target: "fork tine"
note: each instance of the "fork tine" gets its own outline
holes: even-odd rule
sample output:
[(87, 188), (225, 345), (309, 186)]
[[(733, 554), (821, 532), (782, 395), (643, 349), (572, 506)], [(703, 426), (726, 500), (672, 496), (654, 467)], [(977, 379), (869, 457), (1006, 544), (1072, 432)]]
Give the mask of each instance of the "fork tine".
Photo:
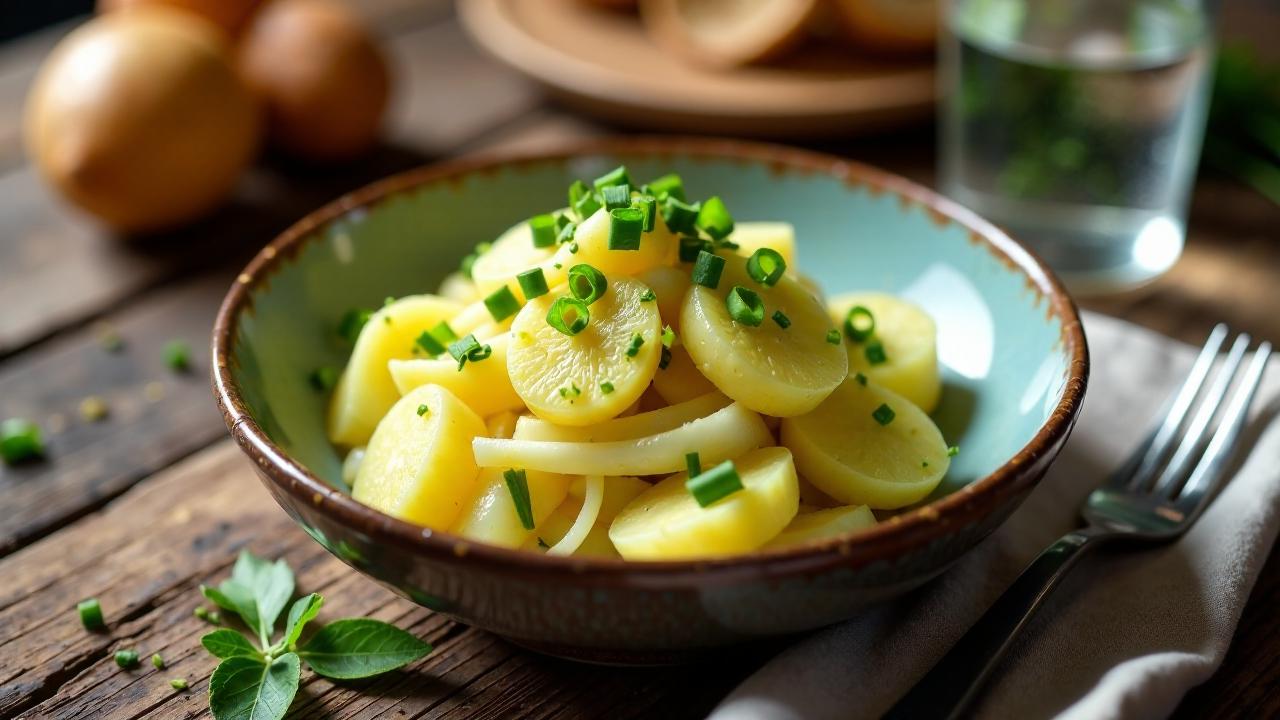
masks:
[(1270, 342), (1263, 342), (1257, 350), (1206, 451), (1179, 495), (1177, 502), (1185, 514), (1193, 518), (1202, 510), (1223, 480), (1227, 461), (1231, 458), (1266, 368), (1272, 349)]
[(1138, 449), (1111, 478), (1109, 485), (1119, 488), (1145, 487), (1169, 450), (1197, 396), (1225, 340), (1228, 330), (1226, 324), (1218, 324), (1211, 331), (1184, 383), (1173, 397), (1163, 415), (1166, 420), (1152, 432)]
[(1220, 371), (1215, 378), (1201, 405), (1168, 464), (1158, 478), (1152, 491), (1156, 496), (1169, 497), (1175, 493), (1179, 484), (1186, 478), (1188, 471), (1209, 431), (1210, 425), (1219, 408), (1229, 395), (1229, 390), (1251, 341), (1250, 335), (1241, 334), (1235, 340)]

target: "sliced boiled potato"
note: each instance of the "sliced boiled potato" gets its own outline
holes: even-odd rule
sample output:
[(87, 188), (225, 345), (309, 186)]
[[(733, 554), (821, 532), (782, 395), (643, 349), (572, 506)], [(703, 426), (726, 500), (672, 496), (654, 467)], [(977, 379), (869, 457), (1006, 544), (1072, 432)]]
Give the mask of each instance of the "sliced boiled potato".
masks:
[(841, 503), (820, 490), (807, 480), (801, 475), (798, 480), (799, 484), (800, 502), (804, 505), (819, 509), (840, 506)]
[(515, 278), (519, 273), (550, 262), (558, 248), (554, 246), (538, 248), (534, 245), (532, 232), (527, 220), (513, 225), (494, 241), (489, 251), (479, 256), (472, 265), (471, 276), (477, 290), (477, 298), (482, 298), (505, 285), (510, 286), (513, 292), (519, 293), (518, 282)]
[(743, 484), (742, 489), (704, 508), (700, 506), (686, 488), (687, 473), (678, 473), (661, 481), (628, 504), (610, 526), (609, 537), (620, 554), (627, 560), (661, 560), (719, 556), (750, 551), (760, 547), (784, 529), (798, 511), (798, 493), (795, 468), (789, 451), (777, 446), (750, 451), (733, 461)]
[(655, 294), (663, 326), (668, 325), (679, 331), (680, 314), (684, 299), (691, 285), (690, 275), (687, 269), (665, 266), (659, 266), (639, 274), (637, 278), (646, 284)]
[(864, 505), (820, 509), (797, 515), (782, 532), (764, 545), (765, 549), (789, 547), (827, 538), (871, 527), (877, 523), (871, 509)]
[(728, 239), (738, 245), (738, 253), (747, 258), (760, 248), (771, 248), (782, 256), (790, 270), (794, 271), (797, 267), (796, 260), (795, 228), (789, 223), (783, 222), (738, 222)]
[(685, 467), (685, 453), (698, 451), (705, 467), (773, 443), (773, 438), (759, 416), (736, 402), (712, 414), (659, 434), (633, 439), (604, 442), (557, 442), (476, 438), (473, 442), (474, 459), (482, 467), (518, 467), (565, 474), (616, 476), (631, 475), (653, 475), (674, 472)]
[(512, 386), (507, 369), (507, 361), (510, 338), (509, 332), (485, 341), (491, 349), (491, 355), (484, 360), (465, 363), (460, 370), (456, 361), (448, 354), (432, 359), (391, 360), (389, 364), (390, 373), (399, 392), (406, 393), (419, 386), (433, 384), (445, 387), (480, 416), (486, 417), (502, 411), (522, 409), (525, 405)]
[[(784, 274), (772, 288), (755, 282), (747, 275), (745, 258), (729, 255), (716, 290), (696, 284), (688, 294), (682, 312), (681, 339), (698, 370), (728, 396), (757, 412), (780, 417), (800, 415), (815, 408), (848, 374), (848, 357), (841, 346), (826, 341), (832, 325), (823, 306), (794, 279)], [(733, 321), (726, 307), (726, 296), (735, 285), (757, 292), (764, 304), (765, 319), (760, 326), (752, 327)], [(791, 321), (785, 330), (771, 319), (773, 312), (781, 310)]]
[[(661, 324), (656, 304), (639, 300), (649, 289), (637, 280), (609, 275), (606, 293), (589, 306), (590, 320), (586, 328), (573, 337), (562, 333), (547, 323), (547, 313), (554, 300), (567, 294), (563, 287), (528, 303), (517, 315), (511, 330), (512, 339), (506, 362), (512, 386), (528, 408), (539, 417), (563, 425), (585, 426), (613, 418), (637, 400), (650, 384), (661, 354)], [(644, 340), (634, 357), (626, 354), (636, 334)]]
[(372, 315), (359, 334), (350, 358), (333, 392), (328, 414), (328, 437), (333, 443), (346, 446), (356, 446), (366, 444), (379, 422), (400, 396), (388, 368), (390, 360), (412, 358), (416, 339), (423, 332), (454, 315), (461, 308), (457, 303), (434, 295), (417, 295), (402, 298), (380, 309)]
[(610, 249), (608, 244), (611, 224), (610, 214), (602, 208), (577, 226), (574, 239), (578, 252), (569, 256), (570, 263), (588, 263), (608, 276), (621, 275), (637, 275), (653, 268), (664, 265), (678, 241), (677, 237), (667, 229), (659, 216), (653, 231), (642, 234), (638, 250), (624, 250)]
[(396, 402), (377, 425), (360, 466), (352, 493), (354, 499), (390, 515), (434, 529), (444, 530), (451, 525), (475, 490), (478, 470), (471, 451), (471, 441), (485, 433), (485, 425), (479, 416), (444, 388), (428, 385), (413, 390)]
[(508, 439), (513, 437), (519, 416), (511, 411), (502, 411), (485, 418), (487, 437), (501, 438)]
[(474, 282), (460, 272), (455, 271), (446, 276), (439, 287), (438, 295), (462, 304), (467, 304), (481, 299), (480, 293)]
[(366, 448), (362, 447), (357, 447), (350, 450), (344, 458), (341, 469), (341, 473), (343, 481), (349, 487), (354, 485), (361, 464), (365, 455)]
[[(820, 490), (844, 504), (867, 505), (874, 509), (900, 508), (922, 500), (939, 484), (949, 467), (948, 449), (939, 430), (922, 410), (901, 396), (870, 381), (864, 385), (851, 376), (814, 410), (802, 416), (783, 419), (781, 442), (793, 452), (798, 472)], [(893, 419), (884, 425), (872, 415), (884, 404), (893, 412)]]
[[(484, 468), (480, 473), (477, 491), (450, 528), (452, 532), (467, 538), (499, 546), (514, 548), (522, 546), (535, 532), (523, 527), (504, 476), (505, 468)], [(572, 477), (568, 476), (526, 471), (532, 513), (536, 529), (565, 500)]]
[[(936, 346), (936, 326), (932, 318), (921, 308), (905, 300), (886, 293), (868, 292), (844, 294), (832, 299), (828, 304), (831, 319), (842, 329), (847, 312), (856, 305), (866, 307), (875, 318), (875, 334), (868, 342), (854, 342), (843, 336), (848, 352), (851, 371), (861, 372), (877, 383), (907, 398), (926, 412), (933, 412), (942, 393)], [(873, 365), (867, 358), (866, 345), (878, 341), (883, 345), (886, 361)]]
[(667, 402), (674, 405), (714, 392), (718, 393), (716, 386), (701, 373), (694, 364), (683, 344), (677, 344), (671, 350), (671, 358), (666, 367), (658, 369), (653, 378), (653, 388)]
[(624, 418), (618, 418), (591, 426), (583, 427), (567, 427), (526, 416), (518, 418), (513, 438), (520, 440), (535, 440), (557, 442), (603, 442), (635, 439), (666, 432), (698, 419), (706, 417), (729, 405), (732, 401), (715, 389), (704, 395), (679, 404), (641, 413)]

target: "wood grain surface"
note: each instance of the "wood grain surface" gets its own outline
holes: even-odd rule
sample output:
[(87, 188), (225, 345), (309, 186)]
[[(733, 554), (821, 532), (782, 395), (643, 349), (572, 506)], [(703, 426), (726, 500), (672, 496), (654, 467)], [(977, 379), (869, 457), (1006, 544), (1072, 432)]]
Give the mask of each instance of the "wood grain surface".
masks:
[[(215, 662), (196, 643), (207, 626), (192, 616), (200, 584), (225, 577), (239, 548), (288, 559), (299, 575), (299, 591), (321, 591), (327, 600), (322, 619), (364, 614), (396, 622), (434, 643), (437, 651), (411, 668), (367, 683), (335, 684), (305, 674), (293, 717), (699, 717), (768, 656), (771, 648), (749, 648), (697, 669), (622, 670), (544, 659), (403, 601), (331, 558), (279, 511), (230, 442), (209, 398), (204, 348), (222, 291), (247, 256), (307, 210), (375, 178), (451, 155), (483, 150), (532, 149), (616, 130), (568, 113), (468, 43), (444, 0), (364, 0), (360, 11), (386, 40), (398, 84), (383, 146), (357, 164), (320, 171), (268, 157), (247, 175), (229, 206), (189, 228), (140, 241), (114, 237), (54, 198), (23, 159), (20, 140), (21, 101), (41, 59), (69, 23), (0, 48), (0, 308), (0, 415), (39, 419), (50, 437), (49, 461), (0, 468), (0, 717), (200, 717), (206, 715), (206, 682)], [(1197, 184), (1185, 259), (1151, 287), (1126, 297), (1082, 303), (1194, 343), (1218, 320), (1272, 341), (1280, 341), (1280, 209), (1231, 181), (1207, 176)], [(1178, 717), (1280, 717), (1280, 557), (1273, 556), (1260, 577), (1221, 671), (1186, 697)], [(815, 145), (931, 183), (934, 154), (931, 130), (925, 126), (864, 140)], [(166, 657), (167, 670), (120, 671), (109, 658), (111, 650), (127, 646)], [(174, 337), (190, 342), (196, 364), (190, 374), (174, 374), (161, 363), (160, 347)], [(79, 626), (73, 604), (90, 595), (102, 599), (110, 631), (88, 634)], [(89, 394), (107, 399), (112, 414), (96, 424), (80, 418), (76, 407)], [(104, 320), (126, 340), (120, 353), (105, 352), (96, 337)], [(167, 684), (176, 675), (192, 681), (191, 690), (175, 693)]]

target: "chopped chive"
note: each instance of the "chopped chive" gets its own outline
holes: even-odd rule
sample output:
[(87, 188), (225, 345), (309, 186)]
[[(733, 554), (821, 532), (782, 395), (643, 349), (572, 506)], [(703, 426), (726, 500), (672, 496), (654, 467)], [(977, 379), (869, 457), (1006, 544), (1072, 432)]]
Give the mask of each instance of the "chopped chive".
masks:
[(736, 250), (740, 249), (740, 245), (728, 239), (721, 239), (714, 242), (716, 248), (725, 249)]
[(129, 649), (123, 649), (115, 652), (113, 656), (115, 662), (121, 669), (131, 669), (137, 667), (140, 663), (138, 654), (135, 650)]
[(527, 530), (533, 530), (535, 525), (526, 473), (524, 470), (509, 469), (503, 472), (503, 476), (519, 517), (522, 527)]
[(444, 353), (447, 349), (444, 343), (429, 331), (423, 331), (415, 341), (415, 345), (420, 348), (430, 356), (434, 357)]
[(447, 321), (441, 321), (430, 331), (432, 336), (442, 343), (450, 343), (459, 339), (456, 334), (448, 324)]
[(169, 681), (170, 687), (178, 691), (182, 691), (188, 689), (189, 685), (187, 680), (183, 678), (174, 678)]
[(949, 446), (947, 453), (948, 457), (953, 457), (957, 456), (960, 450), (958, 446)]
[(864, 350), (864, 354), (868, 362), (872, 365), (878, 365), (887, 362), (887, 356), (883, 346), (879, 341), (866, 344)]
[(604, 188), (632, 184), (625, 166), (619, 166), (604, 175), (597, 178), (592, 182), (597, 191), (603, 190)]
[(558, 391), (561, 397), (566, 398), (572, 397), (575, 398), (581, 396), (581, 389), (576, 386), (576, 382), (571, 381), (570, 386), (558, 388)]
[(644, 343), (644, 338), (639, 333), (635, 333), (632, 337), (629, 345), (625, 353), (627, 357), (632, 358), (636, 356)]
[(589, 322), (590, 314), (587, 304), (575, 298), (569, 297), (560, 297), (553, 302), (548, 311), (546, 318), (547, 323), (556, 330), (568, 336), (576, 335), (586, 328)]
[(555, 227), (557, 231), (562, 230), (566, 225), (574, 223), (567, 213), (558, 211), (553, 214), (555, 218)]
[(644, 215), (643, 232), (651, 232), (656, 228), (657, 201), (652, 196), (646, 195), (640, 195), (632, 201), (632, 206), (642, 211)]
[(874, 333), (876, 325), (874, 316), (870, 310), (864, 306), (858, 305), (851, 308), (846, 315), (843, 325), (845, 334), (854, 342), (863, 342), (870, 339)]
[(517, 279), (522, 292), (525, 297), (526, 301), (540, 297), (548, 293), (549, 291), (544, 272), (541, 268), (534, 268), (518, 274)]
[(729, 235), (734, 230), (734, 221), (722, 200), (718, 196), (714, 196), (701, 203), (696, 220), (696, 226), (705, 232), (714, 240), (721, 240)]
[(416, 410), (416, 414), (421, 417), (426, 415), (429, 411), (429, 407), (425, 404), (420, 404)]
[(614, 385), (608, 381), (602, 381), (599, 385), (602, 393), (606, 395), (613, 393), (615, 389)]
[(163, 669), (165, 665), (163, 659), (160, 654), (156, 653), (151, 656), (151, 662), (154, 667), (158, 670)]
[[(568, 189), (568, 206), (576, 211), (583, 198), (591, 195), (591, 189), (581, 180), (575, 180)], [(580, 216), (583, 220), (586, 216)]]
[(516, 314), (520, 308), (520, 303), (508, 285), (504, 285), (486, 297), (483, 302), (495, 322), (500, 322)]
[(694, 452), (686, 453), (685, 457), (687, 469), (687, 474), (689, 478), (693, 478), (701, 474), (701, 470), (700, 457), (699, 452)]
[(645, 303), (652, 302), (656, 301), (656, 295), (652, 289), (647, 289), (644, 294), (640, 298), (640, 302)]
[(897, 414), (886, 404), (882, 404), (873, 411), (872, 416), (881, 426), (886, 426), (892, 422)]
[(664, 346), (661, 349), (660, 357), (658, 365), (658, 369), (665, 370), (669, 365), (672, 359), (672, 352), (670, 348)]
[(773, 313), (771, 317), (776, 324), (783, 329), (787, 329), (791, 326), (791, 322), (788, 316), (782, 310), (778, 310)]
[(96, 631), (104, 629), (106, 627), (103, 615), (99, 601), (95, 598), (89, 598), (77, 604), (77, 611), (82, 624), (87, 631)]
[(859, 383), (860, 385), (865, 386), (867, 385), (867, 379), (866, 375), (860, 372), (857, 372), (854, 377), (855, 381)]
[(663, 330), (663, 333), (661, 337), (661, 341), (664, 347), (671, 348), (676, 340), (676, 336), (675, 332), (670, 325), (666, 325)]
[(577, 242), (572, 242), (568, 245), (571, 254), (575, 254), (579, 251), (579, 247)]
[(726, 262), (724, 258), (703, 250), (699, 252), (691, 274), (693, 283), (712, 289), (717, 289)]
[(610, 250), (639, 250), (644, 226), (644, 211), (638, 208), (630, 207), (622, 207), (610, 210), (610, 228), (608, 240), (608, 246)]
[(383, 308), (388, 307), (395, 303), (397, 299), (393, 296), (385, 296), (383, 304)]
[(167, 343), (163, 350), (163, 358), (166, 365), (175, 372), (185, 372), (189, 370), (191, 362), (190, 355), (190, 349), (187, 343), (181, 340), (172, 340)]
[(560, 269), (563, 267), (561, 263), (558, 262), (553, 264), (554, 269)]
[(458, 363), (457, 367), (460, 372), (467, 362), (477, 362), (487, 359), (493, 353), (490, 345), (482, 345), (472, 333), (448, 346), (448, 352)]
[(652, 195), (660, 202), (668, 196), (673, 196), (683, 201), (685, 197), (682, 179), (679, 175), (672, 173), (660, 177), (649, 182), (641, 191)]
[(9, 418), (0, 424), (0, 457), (6, 464), (14, 464), (44, 455), (44, 446), (40, 429), (37, 425), (23, 418)]
[(587, 264), (579, 264), (571, 267), (568, 272), (568, 286), (573, 297), (590, 306), (604, 295), (607, 290), (607, 281), (604, 275), (596, 268)]
[(602, 206), (597, 194), (593, 192), (588, 192), (580, 197), (573, 207), (578, 216), (580, 221), (584, 221), (596, 213)]
[(841, 343), (840, 333), (836, 330), (833, 329), (828, 332), (826, 336), (826, 341), (830, 344), (837, 345)]
[(765, 310), (763, 302), (757, 293), (742, 286), (734, 286), (726, 297), (726, 306), (730, 316), (733, 320), (741, 324), (753, 327), (758, 327), (763, 323)]
[(312, 371), (308, 377), (309, 384), (318, 392), (328, 392), (337, 384), (339, 377), (339, 373), (338, 369), (332, 366), (321, 366)]
[(686, 480), (686, 487), (700, 507), (706, 508), (721, 499), (743, 489), (743, 484), (732, 461), (727, 460), (719, 465)]
[(757, 282), (766, 286), (772, 287), (782, 278), (787, 266), (785, 260), (778, 252), (769, 248), (759, 248), (748, 259), (746, 265), (748, 275)]
[(555, 216), (551, 214), (540, 214), (532, 217), (527, 221), (532, 234), (532, 245), (539, 248), (552, 247), (555, 243), (558, 229)]
[(555, 241), (558, 244), (564, 244), (573, 242), (576, 235), (577, 223), (571, 223), (560, 229)]
[(922, 468), (926, 468), (930, 466), (927, 460), (923, 460), (922, 463)]
[(209, 617), (209, 612), (206, 607), (201, 606), (197, 606), (193, 611), (194, 616), (199, 619), (203, 620), (208, 621)]
[(462, 259), (460, 267), (461, 272), (470, 280), (472, 277), (472, 270), (475, 262), (492, 248), (492, 243), (488, 242), (481, 242), (476, 245), (473, 251)]
[(545, 549), (550, 549), (550, 546), (540, 535), (537, 539), (537, 543), (540, 548)]
[(367, 323), (373, 312), (367, 309), (351, 309), (346, 312), (340, 320), (338, 327), (338, 334), (349, 343), (354, 344), (358, 338), (360, 332)]
[(688, 204), (669, 194), (662, 204), (661, 211), (665, 223), (670, 230), (675, 233), (693, 232), (700, 209), (699, 203)]
[(601, 196), (605, 209), (611, 211), (615, 209), (631, 206), (631, 190), (630, 186), (626, 184), (610, 186), (601, 189)]
[(679, 258), (681, 262), (692, 262), (696, 261), (700, 252), (712, 250), (710, 244), (700, 238), (691, 236), (682, 236), (679, 241)]

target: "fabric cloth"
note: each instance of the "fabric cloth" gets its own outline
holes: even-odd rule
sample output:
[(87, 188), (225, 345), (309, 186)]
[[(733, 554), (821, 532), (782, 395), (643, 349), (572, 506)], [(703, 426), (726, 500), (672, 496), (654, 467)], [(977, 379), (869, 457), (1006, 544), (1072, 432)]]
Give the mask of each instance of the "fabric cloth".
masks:
[[(1148, 549), (1120, 546), (1091, 553), (1066, 577), (999, 666), (972, 710), (978, 718), (1158, 718), (1170, 715), (1187, 690), (1209, 678), (1224, 657), (1241, 612), (1280, 526), (1280, 365), (1273, 358), (1242, 437), (1249, 454), (1234, 461), (1238, 469), (1200, 520), (1178, 542)], [(1057, 463), (1009, 521), (938, 579), (913, 592), (873, 608), (854, 620), (816, 632), (778, 655), (740, 685), (712, 713), (713, 720), (776, 720), (878, 717), (922, 677), (1043, 548), (1078, 524), (1077, 508), (1109, 470), (1118, 467), (1149, 430), (1164, 401), (1188, 373), (1197, 349), (1113, 318), (1088, 314), (1084, 321), (1091, 352), (1092, 372), (1081, 419)]]

